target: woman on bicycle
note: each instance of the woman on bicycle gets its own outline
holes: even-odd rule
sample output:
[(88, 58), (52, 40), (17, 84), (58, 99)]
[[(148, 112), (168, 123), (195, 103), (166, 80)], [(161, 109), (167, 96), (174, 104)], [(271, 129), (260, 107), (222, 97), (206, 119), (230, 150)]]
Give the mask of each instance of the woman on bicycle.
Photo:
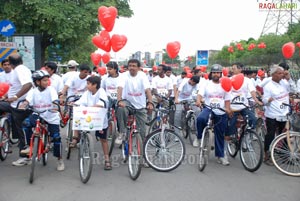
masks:
[[(73, 104), (88, 107), (103, 107), (107, 106), (108, 102), (107, 96), (105, 92), (101, 87), (100, 89), (100, 84), (101, 78), (97, 76), (92, 76), (87, 79), (87, 91), (85, 91), (79, 100)], [(108, 122), (107, 115), (105, 115), (104, 120), (103, 129), (99, 131), (96, 131), (96, 137), (99, 137), (100, 139), (104, 155), (105, 162), (104, 167), (105, 170), (111, 170), (112, 168), (109, 156), (109, 150), (107, 138), (107, 132)], [(78, 131), (74, 133), (74, 139), (78, 138)]]
[[(196, 106), (201, 106), (201, 102), (204, 98), (204, 103), (213, 109), (205, 108), (205, 106), (197, 118), (197, 127), (198, 137), (197, 135), (198, 140), (194, 140), (193, 146), (199, 146), (199, 141), (202, 137), (203, 130), (207, 124), (209, 115), (212, 111), (213, 115), (214, 124), (215, 142), (215, 155), (217, 158), (217, 162), (225, 165), (229, 165), (229, 161), (228, 161), (227, 157), (224, 157), (224, 137), (225, 131), (227, 124), (227, 114), (223, 111), (224, 110), (229, 114), (231, 113), (230, 106), (230, 93), (225, 91), (222, 87), (220, 81), (222, 74), (222, 66), (218, 64), (214, 64), (211, 68), (210, 76), (211, 80), (207, 81), (205, 85), (200, 86), (197, 98)], [(223, 110), (218, 109), (219, 108)]]
[[(32, 74), (32, 80), (36, 87), (30, 90), (26, 96), (26, 100), (22, 107), (28, 104), (36, 110), (41, 111), (40, 117), (47, 122), (48, 126), (48, 131), (52, 139), (54, 145), (53, 150), (53, 155), (58, 158), (57, 167), (57, 171), (63, 171), (65, 168), (64, 163), (62, 159), (62, 147), (60, 133), (60, 120), (59, 113), (51, 111), (55, 108), (53, 101), (58, 101), (58, 95), (56, 91), (52, 86), (48, 86), (50, 76), (47, 71), (42, 70), (38, 70)], [(38, 117), (37, 115), (33, 114), (30, 117), (30, 122), (32, 127), (35, 127), (35, 123)]]

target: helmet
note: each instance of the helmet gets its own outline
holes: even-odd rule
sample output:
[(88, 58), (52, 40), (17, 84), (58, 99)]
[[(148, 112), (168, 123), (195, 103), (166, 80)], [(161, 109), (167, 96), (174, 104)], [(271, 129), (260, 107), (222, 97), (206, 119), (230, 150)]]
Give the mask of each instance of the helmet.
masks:
[(212, 65), (210, 72), (220, 72), (221, 74), (222, 70), (222, 66), (218, 64), (213, 64), (215, 65)]
[(49, 73), (47, 71), (43, 70), (39, 70), (35, 71), (32, 75), (32, 79), (34, 83), (35, 81), (43, 79), (45, 77), (50, 77)]

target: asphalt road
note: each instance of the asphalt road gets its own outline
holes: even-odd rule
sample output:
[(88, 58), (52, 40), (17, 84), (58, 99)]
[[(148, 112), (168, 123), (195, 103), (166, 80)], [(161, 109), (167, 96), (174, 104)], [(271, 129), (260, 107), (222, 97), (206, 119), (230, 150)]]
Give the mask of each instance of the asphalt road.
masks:
[(185, 159), (182, 165), (172, 172), (164, 173), (158, 172), (149, 168), (143, 168), (141, 175), (135, 182), (129, 178), (127, 164), (122, 163), (120, 157), (120, 150), (115, 150), (112, 160), (113, 170), (107, 171), (103, 170), (102, 149), (100, 143), (95, 144), (95, 155), (97, 156), (94, 161), (92, 176), (87, 184), (81, 183), (79, 175), (77, 155), (77, 149), (73, 152), (70, 160), (66, 160), (66, 154), (64, 151), (64, 159), (66, 167), (65, 171), (61, 172), (56, 171), (56, 162), (51, 153), (47, 166), (42, 166), (42, 163), (37, 164), (35, 179), (33, 185), (28, 182), (30, 166), (18, 167), (11, 166), (11, 162), (17, 159), (17, 149), (15, 145), (13, 147), (13, 154), (10, 154), (5, 161), (0, 162), (0, 201), (53, 201), (102, 200), (100, 201), (112, 200), (133, 201), (137, 200), (184, 201), (202, 200), (209, 201), (300, 201), (300, 178), (287, 176), (276, 170), (276, 168), (263, 164), (257, 172), (253, 173), (247, 172), (243, 167), (238, 157), (235, 159), (230, 159), (230, 166), (223, 166), (217, 163), (214, 157), (210, 158), (209, 163), (204, 172), (198, 172), (196, 160), (198, 151), (186, 142), (187, 151)]

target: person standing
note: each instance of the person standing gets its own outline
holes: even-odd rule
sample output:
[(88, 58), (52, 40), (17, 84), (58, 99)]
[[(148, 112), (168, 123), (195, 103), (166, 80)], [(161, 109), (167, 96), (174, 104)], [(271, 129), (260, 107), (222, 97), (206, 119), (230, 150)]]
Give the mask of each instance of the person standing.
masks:
[(52, 86), (56, 91), (58, 95), (61, 95), (61, 91), (63, 90), (63, 86), (64, 87), (62, 78), (57, 74), (57, 64), (53, 62), (46, 62), (45, 64), (45, 68), (48, 73), (49, 73), (50, 77), (50, 86)]
[(78, 74), (77, 70), (77, 66), (80, 65), (74, 60), (69, 60), (67, 65), (68, 69), (68, 72), (66, 73), (62, 76), (63, 84), (65, 85), (67, 81), (69, 78), (74, 76)]

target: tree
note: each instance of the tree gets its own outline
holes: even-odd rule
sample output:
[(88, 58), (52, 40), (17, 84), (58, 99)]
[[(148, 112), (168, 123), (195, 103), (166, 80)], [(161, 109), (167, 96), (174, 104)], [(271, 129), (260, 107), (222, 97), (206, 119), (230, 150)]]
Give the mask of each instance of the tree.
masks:
[[(16, 34), (37, 34), (41, 35), (42, 62), (45, 62), (46, 49), (51, 45), (56, 48), (59, 46), (64, 54), (63, 60), (69, 59), (69, 56), (77, 56), (80, 58), (79, 62), (86, 61), (86, 57), (90, 55), (91, 50), (95, 48), (91, 42), (91, 36), (101, 30), (98, 19), (98, 8), (101, 6), (115, 6), (118, 10), (118, 17), (130, 17), (133, 15), (133, 11), (131, 10), (127, 0), (21, 0), (0, 0), (0, 19), (8, 19), (14, 23), (16, 27)], [(78, 55), (86, 55), (82, 57)]]

